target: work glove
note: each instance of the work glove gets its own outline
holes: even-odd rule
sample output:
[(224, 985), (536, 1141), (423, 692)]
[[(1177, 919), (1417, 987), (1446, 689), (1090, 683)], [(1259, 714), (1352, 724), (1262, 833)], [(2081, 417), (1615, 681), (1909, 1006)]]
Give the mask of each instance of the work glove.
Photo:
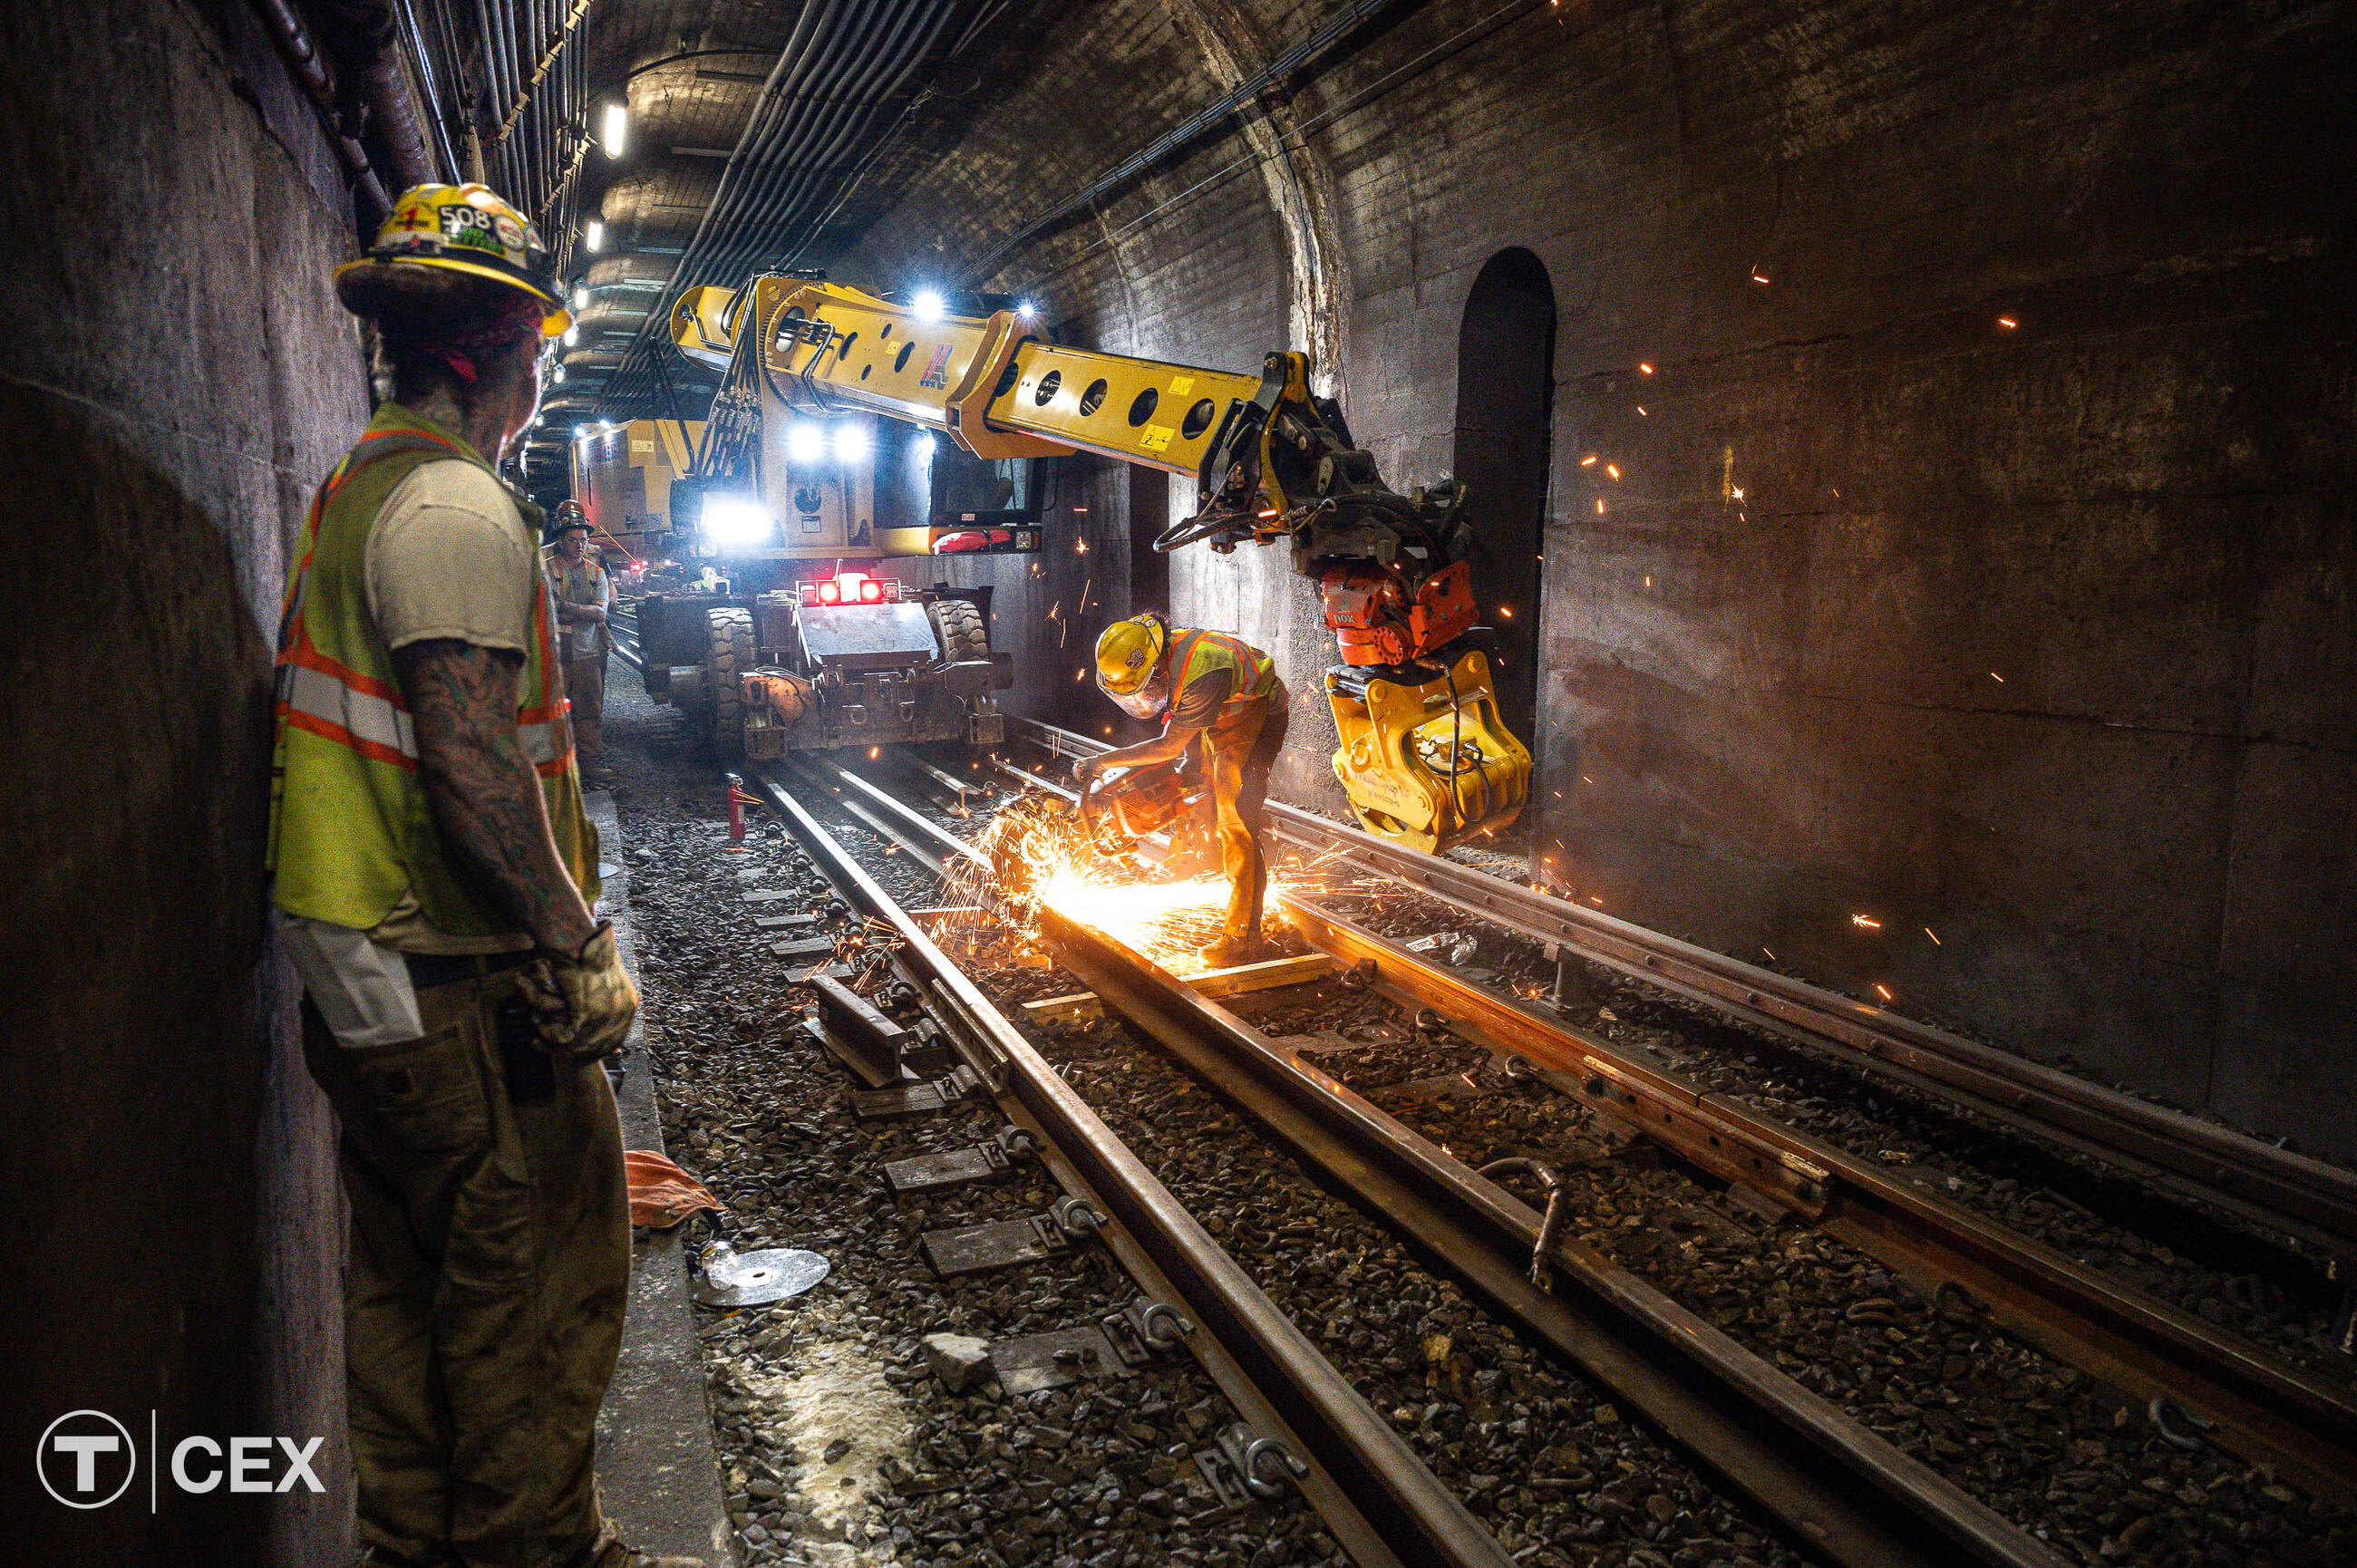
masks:
[(1072, 766), (1071, 774), (1074, 783), (1085, 792), (1091, 785), (1105, 769), (1104, 758), (1099, 757), (1086, 757), (1076, 759)]
[(578, 1061), (600, 1060), (620, 1053), (639, 1004), (638, 993), (621, 964), (610, 921), (600, 921), (593, 934), (575, 954), (547, 953), (521, 972), (519, 990), (534, 1014), (540, 1036), (551, 1048)]

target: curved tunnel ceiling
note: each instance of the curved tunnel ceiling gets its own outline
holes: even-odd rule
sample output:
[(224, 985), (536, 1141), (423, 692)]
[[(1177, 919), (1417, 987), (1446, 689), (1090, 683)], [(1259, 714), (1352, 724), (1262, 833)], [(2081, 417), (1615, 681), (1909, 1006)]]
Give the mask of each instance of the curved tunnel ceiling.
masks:
[[(587, 417), (700, 413), (716, 381), (662, 349), (662, 314), (674, 286), (735, 283), (762, 265), (822, 263), (889, 187), (876, 185), (861, 201), (860, 179), (922, 150), (980, 78), (969, 64), (944, 81), (950, 61), (981, 56), (1024, 15), (1060, 7), (1006, 0), (805, 0), (800, 5), (759, 5), (737, 0), (416, 0), (420, 21), (477, 129), (486, 178), (535, 218), (554, 252), (576, 320), (523, 458), (532, 481), (554, 480), (572, 426)], [(613, 158), (598, 145), (607, 104), (627, 103), (626, 146)], [(586, 242), (593, 222), (603, 230), (594, 253)]]
[[(1418, 8), (1367, 0), (1337, 5), (1287, 47), (1254, 40), (1263, 70), (1208, 69), (1203, 38), (1215, 27), (1201, 4), (1100, 5), (1090, 0), (811, 0), (779, 5), (718, 0), (412, 0), (449, 94), (479, 133), (485, 177), (533, 216), (554, 251), (576, 324), (524, 453), (527, 482), (543, 490), (562, 483), (565, 446), (575, 425), (594, 418), (703, 415), (718, 379), (670, 353), (662, 330), (667, 305), (683, 286), (737, 284), (761, 268), (839, 265), (888, 214), (898, 239), (861, 275), (883, 286), (914, 282), (931, 266), (983, 285), (1016, 244), (1134, 189), (1151, 166), (1259, 114), (1261, 94), (1303, 78), (1314, 58), (1382, 29), (1372, 19)], [(610, 158), (597, 142), (607, 105), (628, 103), (627, 146)], [(950, 196), (956, 212), (921, 213), (912, 232), (903, 204), (920, 189)], [(935, 178), (953, 154), (969, 155), (972, 180)], [(1092, 63), (1083, 81), (1051, 78), (1077, 51)], [(1033, 107), (1008, 121), (1006, 107), (1017, 98)]]

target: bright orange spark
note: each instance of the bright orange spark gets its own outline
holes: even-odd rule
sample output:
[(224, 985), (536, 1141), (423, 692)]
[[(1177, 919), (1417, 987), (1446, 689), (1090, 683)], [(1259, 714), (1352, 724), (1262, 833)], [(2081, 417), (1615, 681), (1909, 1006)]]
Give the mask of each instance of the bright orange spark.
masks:
[(2009, 317), (1999, 317), (1996, 323), (1999, 328), (2005, 329), (2014, 329), (2018, 325), (2017, 319)]
[(1649, 375), (1653, 374), (1653, 368), (1650, 363), (1641, 362), (1638, 368), (1641, 374)]
[(1929, 927), (1923, 928), (1926, 936), (1936, 945), (1943, 945), (1933, 931)]
[(1851, 918), (1852, 924), (1861, 929), (1879, 929), (1882, 924), (1879, 920), (1862, 914), (1854, 914)]
[(1885, 986), (1878, 983), (1874, 987), (1886, 1002), (1895, 1000), (1893, 993)]

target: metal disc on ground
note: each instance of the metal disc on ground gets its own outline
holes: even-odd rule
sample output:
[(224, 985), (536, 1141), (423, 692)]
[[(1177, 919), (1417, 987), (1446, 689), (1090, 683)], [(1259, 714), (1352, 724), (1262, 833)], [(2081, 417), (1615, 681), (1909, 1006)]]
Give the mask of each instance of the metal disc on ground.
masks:
[(832, 1266), (821, 1254), (795, 1249), (771, 1249), (739, 1254), (721, 1242), (705, 1251), (701, 1279), (694, 1288), (697, 1302), (707, 1306), (737, 1307), (765, 1305), (803, 1294), (824, 1278)]

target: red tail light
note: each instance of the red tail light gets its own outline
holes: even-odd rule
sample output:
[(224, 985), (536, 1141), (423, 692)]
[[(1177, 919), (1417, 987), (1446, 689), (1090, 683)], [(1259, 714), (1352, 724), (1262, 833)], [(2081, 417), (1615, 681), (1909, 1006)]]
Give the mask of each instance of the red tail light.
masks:
[(825, 605), (834, 605), (841, 601), (841, 591), (836, 582), (833, 580), (823, 580), (818, 584), (818, 595), (819, 602)]
[(880, 603), (885, 596), (881, 581), (870, 578), (863, 578), (859, 583), (858, 593), (861, 603)]

